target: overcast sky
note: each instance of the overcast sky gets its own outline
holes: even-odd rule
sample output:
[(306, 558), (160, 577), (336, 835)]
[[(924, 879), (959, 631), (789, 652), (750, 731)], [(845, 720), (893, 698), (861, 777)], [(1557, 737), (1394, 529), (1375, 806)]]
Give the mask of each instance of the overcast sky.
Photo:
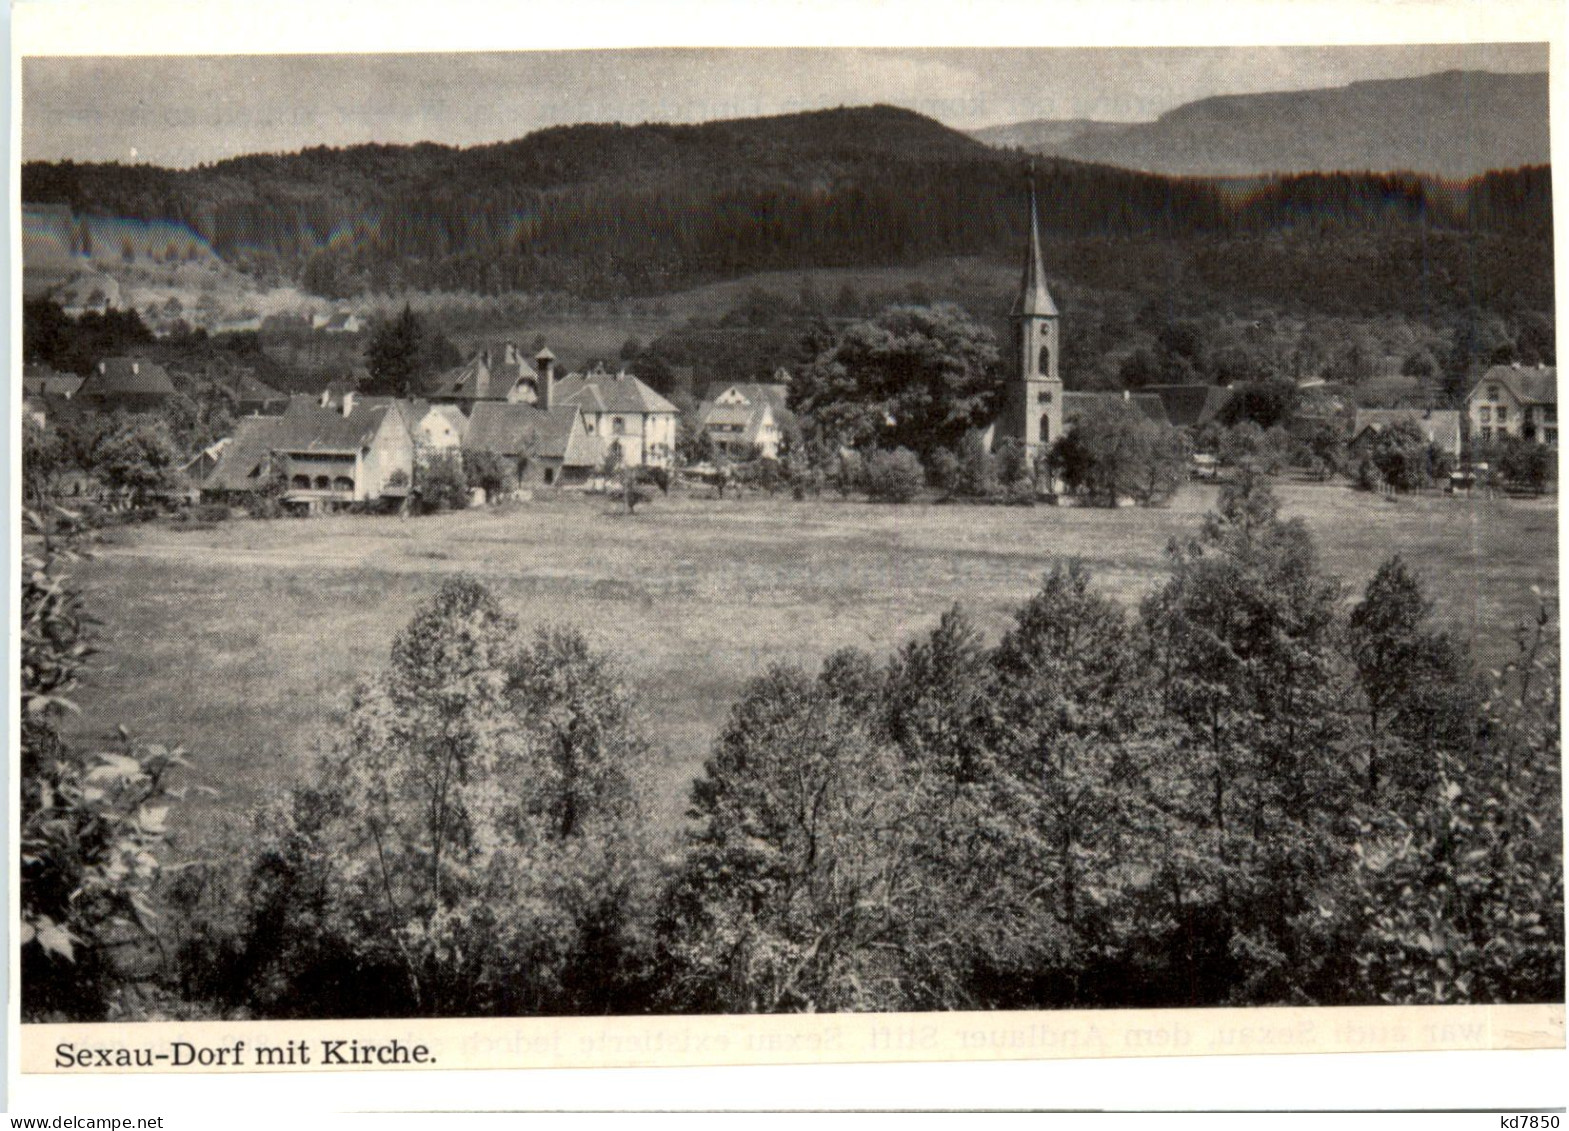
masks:
[(545, 126), (583, 122), (697, 121), (880, 102), (912, 108), (961, 129), (1038, 118), (1150, 119), (1180, 104), (1210, 95), (1333, 86), (1361, 79), (1411, 76), (1458, 68), (1516, 72), (1547, 70), (1546, 45), (1465, 44), (1455, 46), (1113, 49), (682, 49), (409, 55), (150, 56), (24, 59), (22, 71), (23, 159), (128, 160), (182, 167), (243, 153), (295, 151), (307, 145), (431, 141), (464, 145), (516, 138)]

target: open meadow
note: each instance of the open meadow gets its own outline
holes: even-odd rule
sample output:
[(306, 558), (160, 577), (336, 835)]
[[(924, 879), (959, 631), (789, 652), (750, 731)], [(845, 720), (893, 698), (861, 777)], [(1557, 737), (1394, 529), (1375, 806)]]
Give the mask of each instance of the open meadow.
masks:
[[(649, 809), (665, 829), (679, 825), (688, 786), (745, 682), (774, 662), (814, 666), (833, 650), (854, 645), (882, 658), (958, 601), (994, 640), (1055, 559), (1082, 559), (1100, 587), (1132, 607), (1163, 577), (1167, 542), (1196, 532), (1216, 488), (1195, 486), (1162, 511), (877, 504), (672, 494), (627, 517), (608, 499), (574, 494), (420, 519), (354, 516), (267, 521), (240, 518), (208, 527), (162, 523), (106, 529), (93, 559), (80, 567), (91, 607), (103, 620), (97, 666), (79, 696), (85, 712), (70, 726), (81, 735), (106, 741), (120, 723), (141, 739), (184, 744), (198, 780), (219, 790), (216, 799), (193, 793), (179, 820), (177, 853), (196, 853), (211, 823), (240, 821), (247, 806), (289, 784), (333, 738), (354, 680), (386, 663), (392, 638), (444, 576), (465, 572), (486, 581), (525, 626), (570, 624), (617, 658), (637, 696), (646, 730), (662, 752)], [(1511, 626), (1533, 609), (1532, 585), (1557, 591), (1557, 514), (1555, 501), (1372, 497), (1339, 485), (1280, 484), (1285, 513), (1306, 519), (1326, 567), (1358, 592), (1382, 559), (1398, 549), (1418, 569), (1444, 622), (1473, 644), (1480, 664), (1496, 664), (1510, 652)]]

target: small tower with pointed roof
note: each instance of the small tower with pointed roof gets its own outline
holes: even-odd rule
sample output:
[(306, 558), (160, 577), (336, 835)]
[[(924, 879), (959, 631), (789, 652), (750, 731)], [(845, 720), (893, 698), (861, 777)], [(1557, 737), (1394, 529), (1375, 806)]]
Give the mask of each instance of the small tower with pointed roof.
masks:
[(1009, 390), (1009, 416), (1015, 427), (1010, 431), (1024, 441), (1032, 456), (1063, 434), (1063, 384), (1059, 377), (1059, 313), (1048, 291), (1041, 255), (1033, 166), (1029, 178), (1029, 230), (1020, 290), (1011, 313), (1017, 374)]

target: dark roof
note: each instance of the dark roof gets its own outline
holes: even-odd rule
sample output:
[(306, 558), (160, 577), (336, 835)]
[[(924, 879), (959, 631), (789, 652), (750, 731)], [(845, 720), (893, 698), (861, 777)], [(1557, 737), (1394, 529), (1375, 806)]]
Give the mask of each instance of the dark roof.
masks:
[(1196, 427), (1205, 425), (1214, 419), (1230, 398), (1230, 390), (1211, 384), (1146, 385), (1140, 393), (1155, 395), (1163, 405), (1168, 422), (1179, 427)]
[(533, 384), (537, 375), (532, 368), (522, 364), (508, 365), (487, 361), (487, 353), (482, 351), (454, 369), (440, 376), (429, 395), (435, 397), (479, 401), (506, 401), (521, 380)]
[(223, 446), (216, 465), (202, 483), (202, 487), (219, 490), (252, 490), (259, 485), (262, 467), (275, 446), (274, 441), (280, 433), (283, 420), (282, 416), (252, 416), (238, 420), (229, 443)]
[(241, 371), (233, 375), (214, 382), (217, 388), (237, 403), (262, 403), (287, 402), (290, 396), (264, 383), (248, 371)]
[(138, 358), (118, 357), (101, 360), (81, 386), (77, 395), (89, 399), (133, 396), (140, 397), (166, 397), (175, 395), (176, 391), (166, 371), (156, 363)]
[(310, 396), (294, 396), (279, 421), (281, 426), (273, 438), (274, 450), (292, 453), (331, 452), (337, 453), (356, 452), (370, 446), (389, 412), (402, 420), (402, 413), (393, 398), (375, 397), (357, 401), (349, 415), (345, 416), (337, 409), (321, 406)]
[(565, 466), (595, 466), (600, 461), (597, 438), (587, 433), (577, 405), (557, 405), (546, 411), (533, 405), (495, 402), (482, 402), (475, 405), (462, 446), (469, 451), (487, 450), (508, 457), (523, 455), (549, 459), (561, 459)]
[(1543, 404), (1557, 404), (1556, 367), (1522, 367), (1511, 365), (1501, 365), (1490, 368), (1482, 377), (1472, 391), (1474, 396), (1476, 387), (1489, 382), (1506, 385), (1518, 400), (1524, 403)]
[(1098, 406), (1127, 406), (1137, 410), (1153, 421), (1164, 424), (1170, 422), (1160, 397), (1144, 392), (1137, 393), (1069, 391), (1063, 394), (1063, 410), (1065, 423), (1077, 415)]
[(602, 411), (635, 414), (662, 413), (678, 413), (677, 407), (633, 375), (624, 371), (616, 374), (607, 373), (601, 366), (587, 374), (570, 374), (554, 383), (553, 404), (580, 402), (587, 408)]

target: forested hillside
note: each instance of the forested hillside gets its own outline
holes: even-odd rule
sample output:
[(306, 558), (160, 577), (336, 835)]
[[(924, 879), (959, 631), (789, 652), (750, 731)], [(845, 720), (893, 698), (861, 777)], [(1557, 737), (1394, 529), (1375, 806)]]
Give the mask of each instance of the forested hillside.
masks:
[[(547, 129), (513, 142), (463, 149), (437, 145), (319, 148), (284, 156), (248, 156), (186, 171), (113, 164), (29, 163), (21, 174), (24, 201), (68, 204), (75, 212), (187, 223), (227, 261), (266, 279), (295, 280), (328, 297), (413, 288), (475, 292), (557, 291), (592, 297), (653, 294), (755, 271), (910, 264), (944, 256), (1012, 257), (1022, 236), (1024, 154), (995, 150), (908, 110), (878, 106), (695, 125), (587, 125)], [(1119, 285), (1111, 276), (1134, 274), (1266, 299), (1368, 305), (1383, 309), (1552, 308), (1550, 177), (1545, 166), (1504, 172), (1456, 185), (1409, 176), (1306, 175), (1278, 180), (1225, 183), (1165, 177), (1053, 159), (1036, 160), (1047, 240), (1074, 249), (1062, 268), (1095, 285)]]

